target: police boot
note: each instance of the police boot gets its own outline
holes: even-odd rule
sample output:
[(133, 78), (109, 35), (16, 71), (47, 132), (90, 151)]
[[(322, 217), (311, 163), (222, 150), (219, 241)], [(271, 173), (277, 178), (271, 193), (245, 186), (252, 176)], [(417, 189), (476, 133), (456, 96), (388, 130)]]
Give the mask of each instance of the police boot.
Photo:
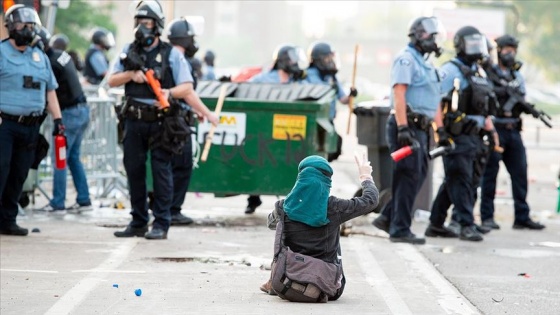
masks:
[(148, 230), (147, 226), (139, 228), (135, 227), (133, 227), (129, 225), (124, 231), (118, 231), (114, 232), (114, 236), (119, 237), (135, 237), (135, 236), (139, 237), (143, 237)]
[(472, 241), (482, 241), (483, 239), (482, 235), (477, 231), (475, 225), (471, 225), (469, 226), (463, 226), (461, 227), (460, 238), (461, 240)]
[(537, 230), (541, 230), (545, 228), (546, 227), (538, 222), (535, 222), (530, 219), (528, 219), (528, 220), (520, 222), (516, 221), (514, 222), (513, 229), (524, 229)]
[(443, 226), (436, 226), (430, 223), (425, 232), (425, 236), (428, 237), (436, 237), (451, 238), (455, 238), (459, 237), (459, 235), (450, 229)]
[(484, 227), (486, 227), (492, 229), (500, 229), (500, 227), (492, 218), (490, 219), (483, 220), (481, 225)]

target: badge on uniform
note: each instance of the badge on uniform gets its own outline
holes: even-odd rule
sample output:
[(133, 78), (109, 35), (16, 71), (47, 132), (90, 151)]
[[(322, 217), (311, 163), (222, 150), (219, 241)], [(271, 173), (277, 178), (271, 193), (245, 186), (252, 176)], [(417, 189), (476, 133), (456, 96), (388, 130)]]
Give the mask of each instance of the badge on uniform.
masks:
[(405, 66), (409, 66), (411, 64), (410, 61), (411, 60), (406, 59), (402, 59), (399, 61), (400, 65)]
[(162, 58), (160, 53), (159, 52), (155, 59), (156, 62), (161, 63)]
[(39, 53), (35, 52), (33, 52), (32, 57), (35, 62), (39, 62), (41, 61)]

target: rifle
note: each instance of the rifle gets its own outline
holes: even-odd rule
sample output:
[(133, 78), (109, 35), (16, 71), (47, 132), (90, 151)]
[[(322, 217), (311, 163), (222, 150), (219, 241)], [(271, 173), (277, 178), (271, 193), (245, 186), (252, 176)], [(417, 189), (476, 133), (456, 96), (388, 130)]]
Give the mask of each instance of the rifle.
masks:
[(507, 92), (509, 96), (508, 100), (506, 102), (502, 108), (505, 116), (511, 116), (512, 111), (515, 105), (521, 106), (524, 112), (530, 114), (535, 118), (540, 119), (547, 127), (552, 128), (552, 125), (550, 121), (552, 118), (548, 114), (541, 110), (537, 110), (533, 104), (526, 102), (523, 96), (516, 87), (508, 84)]
[(144, 66), (144, 61), (140, 55), (131, 47), (131, 49), (128, 54), (123, 53), (119, 56), (122, 62), (125, 70), (130, 70), (134, 71), (141, 70), (146, 75), (147, 83), (151, 89), (154, 93), (160, 105), (160, 109), (165, 110), (169, 109), (170, 105), (169, 101), (164, 95), (162, 91), (161, 85), (153, 69), (149, 69)]

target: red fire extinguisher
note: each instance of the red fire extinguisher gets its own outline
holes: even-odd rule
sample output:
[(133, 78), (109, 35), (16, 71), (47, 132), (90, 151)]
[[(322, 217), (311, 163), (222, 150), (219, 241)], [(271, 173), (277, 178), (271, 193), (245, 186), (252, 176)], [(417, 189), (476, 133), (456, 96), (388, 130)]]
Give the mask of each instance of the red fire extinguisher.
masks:
[(66, 168), (66, 138), (62, 135), (57, 135), (54, 137), (55, 147), (55, 152), (56, 168), (58, 169), (62, 169)]

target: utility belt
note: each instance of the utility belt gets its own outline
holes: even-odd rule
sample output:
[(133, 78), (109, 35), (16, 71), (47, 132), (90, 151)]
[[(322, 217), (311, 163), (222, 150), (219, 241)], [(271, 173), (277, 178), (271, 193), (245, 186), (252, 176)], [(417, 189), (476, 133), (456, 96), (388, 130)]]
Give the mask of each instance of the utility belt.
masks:
[(34, 116), (30, 115), (29, 116), (21, 115), (13, 115), (7, 114), (3, 112), (0, 112), (0, 117), (7, 120), (14, 121), (20, 124), (27, 126), (31, 126), (38, 125), (42, 124), (46, 117), (47, 117), (47, 113), (45, 112), (42, 114), (38, 116)]
[(431, 128), (433, 120), (427, 116), (422, 114), (416, 113), (411, 111), (407, 111), (407, 121), (409, 126), (413, 126), (420, 130), (427, 131)]
[(459, 111), (454, 112), (447, 112), (444, 117), (443, 122), (445, 130), (452, 136), (455, 137), (462, 135), (479, 135), (481, 129), (477, 124), (476, 120), (469, 118), (464, 114)]
[(159, 121), (163, 119), (165, 115), (163, 111), (156, 106), (152, 105), (148, 105), (140, 102), (135, 101), (130, 98), (126, 100), (126, 103), (121, 110), (122, 117), (127, 119), (134, 120), (141, 120), (145, 122), (152, 122)]
[(516, 130), (521, 130), (522, 124), (522, 122), (520, 118), (495, 118), (494, 122), (493, 120), (494, 125), (496, 128), (500, 128), (508, 130), (513, 130), (518, 129)]

